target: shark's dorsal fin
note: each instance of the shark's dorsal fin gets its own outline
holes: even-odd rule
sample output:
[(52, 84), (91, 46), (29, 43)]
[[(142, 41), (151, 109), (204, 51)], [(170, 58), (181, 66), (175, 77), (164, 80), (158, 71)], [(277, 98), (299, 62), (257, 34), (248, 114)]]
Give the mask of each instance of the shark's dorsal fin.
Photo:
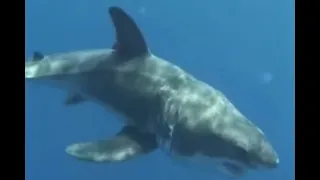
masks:
[(41, 53), (37, 51), (36, 50), (33, 54), (33, 61), (39, 61), (43, 59), (44, 57), (45, 56)]
[(119, 44), (116, 40), (116, 43), (115, 41), (112, 47), (112, 49), (116, 50), (119, 49)]
[(112, 19), (113, 24), (115, 28), (116, 34), (116, 41), (113, 46), (113, 49), (117, 50), (116, 51), (117, 55), (126, 59), (131, 59), (148, 54), (148, 48), (143, 36), (141, 32), (136, 24), (132, 18), (124, 12), (121, 8), (116, 7), (112, 7), (110, 8), (109, 9), (109, 13)]

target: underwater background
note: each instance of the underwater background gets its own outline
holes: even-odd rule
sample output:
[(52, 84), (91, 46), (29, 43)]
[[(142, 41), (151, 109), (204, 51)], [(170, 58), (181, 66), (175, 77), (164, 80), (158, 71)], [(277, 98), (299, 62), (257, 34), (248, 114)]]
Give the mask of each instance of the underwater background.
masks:
[[(168, 0), (26, 0), (25, 32), (26, 42), (26, 57), (32, 56), (33, 51), (48, 53), (111, 47), (115, 38), (113, 28), (107, 11), (109, 6), (116, 5), (121, 7), (134, 18), (141, 29), (152, 52), (178, 65), (195, 76), (223, 92), (235, 105), (238, 109), (263, 130), (280, 156), (280, 164), (277, 169), (250, 173), (239, 179), (250, 180), (294, 180), (295, 153), (294, 80), (294, 0)], [(116, 115), (91, 102), (69, 107), (62, 105), (67, 92), (41, 85), (26, 83), (26, 146), (25, 150), (26, 164), (26, 180), (125, 180), (129, 179), (152, 180), (178, 179), (191, 180), (218, 180), (227, 178), (217, 174), (210, 174), (186, 168), (174, 162), (159, 150), (151, 154), (120, 164), (97, 164), (79, 161), (65, 153), (64, 148), (73, 142), (92, 141), (106, 138), (115, 134), (122, 126)]]

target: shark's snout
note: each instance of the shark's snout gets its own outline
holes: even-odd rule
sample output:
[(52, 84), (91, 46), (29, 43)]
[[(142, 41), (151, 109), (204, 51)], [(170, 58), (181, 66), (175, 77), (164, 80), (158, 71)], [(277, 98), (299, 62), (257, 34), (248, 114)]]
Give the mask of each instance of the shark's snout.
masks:
[(274, 168), (278, 167), (278, 166), (280, 162), (278, 154), (276, 152), (269, 142), (265, 141), (261, 143), (261, 147), (260, 151), (256, 154), (258, 161), (259, 164), (265, 168)]
[(265, 167), (270, 168), (274, 168), (278, 167), (278, 166), (280, 162), (278, 155), (274, 152), (271, 153), (273, 154), (269, 154), (264, 157), (263, 158), (263, 163)]

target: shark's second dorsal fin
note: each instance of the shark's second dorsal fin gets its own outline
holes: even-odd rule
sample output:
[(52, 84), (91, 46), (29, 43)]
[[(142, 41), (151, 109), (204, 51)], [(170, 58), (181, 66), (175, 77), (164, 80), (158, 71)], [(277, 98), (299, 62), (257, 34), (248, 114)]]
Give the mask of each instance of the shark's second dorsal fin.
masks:
[(114, 45), (113, 44), (113, 49), (115, 49), (118, 55), (126, 59), (132, 59), (135, 57), (144, 56), (142, 55), (148, 54), (148, 48), (143, 36), (141, 32), (136, 24), (132, 18), (124, 12), (121, 8), (116, 7), (112, 7), (110, 8), (109, 9), (109, 13), (112, 19), (113, 25), (115, 26), (116, 34), (116, 41)]
[(45, 56), (41, 53), (37, 51), (36, 50), (33, 54), (33, 59), (31, 60), (35, 61), (39, 61), (43, 59), (44, 57)]

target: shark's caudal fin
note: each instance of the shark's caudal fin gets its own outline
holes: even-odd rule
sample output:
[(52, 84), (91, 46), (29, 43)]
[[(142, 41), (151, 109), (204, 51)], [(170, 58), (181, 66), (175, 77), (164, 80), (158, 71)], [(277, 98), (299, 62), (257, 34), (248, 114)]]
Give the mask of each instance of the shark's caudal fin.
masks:
[(66, 152), (71, 155), (81, 160), (84, 160), (96, 162), (104, 162), (108, 163), (117, 162), (122, 162), (133, 158), (138, 156), (147, 154), (151, 152), (157, 148), (156, 136), (154, 134), (138, 132), (140, 131), (134, 127), (130, 126), (125, 126), (116, 136), (110, 139), (97, 141), (98, 142), (89, 142), (72, 144), (66, 148)]
[(112, 21), (115, 27), (116, 35), (116, 41), (114, 45), (113, 44), (113, 49), (115, 49), (117, 53), (117, 55), (126, 59), (131, 59), (148, 54), (148, 48), (143, 36), (141, 32), (136, 24), (132, 18), (124, 12), (121, 8), (115, 7), (110, 7), (109, 9), (109, 13), (112, 19)]

